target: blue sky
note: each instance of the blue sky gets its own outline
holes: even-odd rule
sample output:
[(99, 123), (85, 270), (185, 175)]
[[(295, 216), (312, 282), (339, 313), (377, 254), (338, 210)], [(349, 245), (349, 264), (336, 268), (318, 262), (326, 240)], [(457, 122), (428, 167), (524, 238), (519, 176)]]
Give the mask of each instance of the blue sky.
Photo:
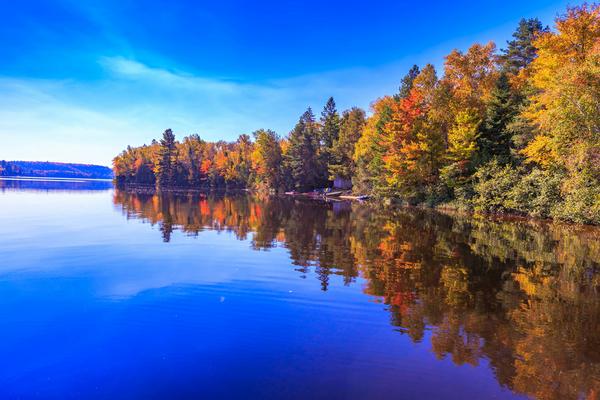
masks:
[(356, 105), (365, 108), (378, 97), (395, 92), (403, 75), (412, 65), (430, 62), (441, 69), (444, 55), (456, 48), (463, 50), (474, 42), (494, 40), (501, 49), (521, 17), (537, 17), (550, 26), (555, 16), (564, 11), (568, 2), (531, 0), (428, 2), (382, 1), (228, 1), (209, 2), (195, 1), (65, 0), (1, 1), (0, 58), (0, 159), (42, 160), (110, 164), (112, 157), (127, 145), (141, 145), (160, 135), (168, 127), (179, 137), (196, 132), (207, 140), (232, 139), (260, 128), (272, 128), (282, 135), (287, 134), (299, 116), (310, 105), (318, 113), (329, 96), (334, 96), (340, 110)]

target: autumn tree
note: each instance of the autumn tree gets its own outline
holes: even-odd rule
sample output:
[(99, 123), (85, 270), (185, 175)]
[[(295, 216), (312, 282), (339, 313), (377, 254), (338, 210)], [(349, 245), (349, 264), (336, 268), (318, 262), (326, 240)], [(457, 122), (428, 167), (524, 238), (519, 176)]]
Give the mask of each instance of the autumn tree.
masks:
[(415, 131), (415, 139), (418, 144), (418, 180), (422, 186), (421, 192), (426, 193), (432, 201), (434, 197), (440, 195), (433, 193), (438, 182), (439, 170), (444, 165), (444, 155), (446, 148), (447, 113), (448, 95), (447, 89), (438, 79), (435, 69), (431, 64), (427, 64), (413, 81), (413, 91), (420, 96), (425, 115), (419, 119)]
[(252, 170), (252, 160), (253, 144), (249, 135), (245, 134), (241, 134), (233, 145), (232, 154), (233, 155), (230, 159), (233, 165), (234, 175), (233, 180), (237, 186), (243, 187), (248, 184)]
[(254, 148), (252, 154), (252, 164), (256, 179), (256, 183), (260, 186), (264, 186), (268, 189), (278, 189), (282, 184), (282, 152), (278, 136), (274, 131), (261, 129), (253, 133), (255, 139)]
[(479, 128), (481, 122), (478, 110), (474, 109), (466, 109), (457, 113), (455, 122), (448, 134), (448, 143), (447, 156), (448, 164), (441, 171), (442, 178), (448, 187), (453, 190), (453, 195), (462, 200), (469, 198), (469, 188), (467, 184), (470, 176), (473, 171), (473, 158), (477, 150), (477, 139)]
[(483, 116), (486, 103), (489, 99), (497, 78), (496, 59), (495, 54), (496, 46), (492, 41), (485, 45), (477, 44), (472, 45), (466, 53), (455, 50), (446, 56), (445, 67), (444, 81), (449, 87), (452, 94), (452, 108), (455, 112), (469, 108), (476, 110), (481, 118)]
[(394, 194), (404, 197), (413, 197), (422, 185), (420, 181), (420, 166), (421, 148), (417, 134), (425, 120), (427, 106), (423, 101), (422, 95), (417, 90), (411, 90), (407, 96), (396, 101), (391, 104), (390, 119), (384, 127), (386, 151), (383, 157), (387, 183)]
[(526, 114), (538, 128), (535, 137), (523, 151), (528, 160), (549, 168), (555, 167), (566, 168), (568, 176), (563, 186), (565, 201), (559, 208), (557, 215), (573, 220), (581, 221), (600, 222), (600, 138), (600, 55), (600, 5), (584, 5), (567, 9), (567, 13), (556, 19), (556, 32), (549, 32), (540, 36), (534, 43), (538, 50), (538, 56), (532, 63), (531, 81), (536, 90)]
[(420, 73), (412, 79), (411, 88), (407, 96), (397, 99), (390, 107), (391, 111), (390, 118), (384, 127), (386, 151), (384, 156), (386, 179), (392, 194), (409, 201), (422, 201), (427, 197), (431, 198), (434, 187), (437, 181), (439, 168), (443, 165), (443, 153), (445, 148), (444, 133), (443, 127), (438, 119), (438, 111), (440, 96), (440, 89), (435, 70), (432, 65), (426, 65)]
[(457, 114), (455, 123), (448, 135), (448, 145), (447, 156), (450, 161), (464, 164), (469, 162), (477, 150), (478, 129), (481, 122), (477, 115), (477, 111), (473, 109), (466, 109)]
[(537, 90), (527, 114), (539, 127), (539, 133), (525, 151), (530, 160), (543, 164), (560, 161), (558, 157), (568, 157), (574, 143), (586, 142), (592, 145), (597, 143), (600, 122), (598, 108), (599, 86), (597, 61), (598, 57), (598, 42), (600, 38), (600, 6), (585, 6), (569, 8), (566, 14), (556, 20), (557, 33), (546, 33), (540, 36), (535, 43), (539, 50), (538, 58), (532, 63), (532, 83)]
[(393, 97), (386, 96), (375, 101), (371, 106), (372, 114), (367, 120), (362, 135), (356, 144), (354, 155), (354, 161), (356, 165), (356, 174), (352, 180), (353, 185), (358, 192), (366, 193), (381, 194), (387, 191), (387, 183), (385, 179), (384, 168), (384, 159), (387, 149), (384, 130), (386, 125), (391, 120), (392, 106), (395, 101)]
[(181, 163), (184, 168), (187, 179), (187, 183), (191, 186), (195, 187), (199, 187), (204, 179), (201, 169), (201, 166), (204, 159), (204, 149), (206, 144), (197, 133), (184, 138), (180, 147), (180, 157)]

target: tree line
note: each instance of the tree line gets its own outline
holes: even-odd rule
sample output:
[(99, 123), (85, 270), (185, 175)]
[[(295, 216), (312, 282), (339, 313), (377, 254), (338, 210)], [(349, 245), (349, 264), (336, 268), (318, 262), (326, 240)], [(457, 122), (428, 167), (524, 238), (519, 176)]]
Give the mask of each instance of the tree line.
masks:
[(234, 142), (206, 142), (195, 134), (176, 142), (172, 130), (165, 130), (162, 139), (140, 147), (129, 147), (113, 160), (117, 182), (169, 186), (202, 187), (249, 187), (262, 189), (307, 191), (332, 185), (332, 181), (351, 182), (355, 192), (414, 204), (441, 205), (484, 212), (511, 212), (590, 223), (600, 223), (600, 4), (583, 5), (569, 8), (556, 18), (554, 30), (545, 26), (537, 19), (523, 19), (504, 48), (498, 51), (494, 43), (474, 44), (466, 51), (455, 50), (446, 56), (441, 77), (432, 64), (413, 66), (402, 80), (398, 93), (374, 100), (369, 113), (355, 107), (339, 113), (333, 98), (328, 100), (319, 117), (308, 107), (287, 137), (281, 137), (271, 130), (261, 129), (250, 135), (242, 135)]
[(34, 161), (12, 161), (0, 160), (0, 176), (16, 176), (39, 177), (81, 178), (92, 179), (113, 179), (113, 172), (109, 167), (97, 165), (86, 164)]

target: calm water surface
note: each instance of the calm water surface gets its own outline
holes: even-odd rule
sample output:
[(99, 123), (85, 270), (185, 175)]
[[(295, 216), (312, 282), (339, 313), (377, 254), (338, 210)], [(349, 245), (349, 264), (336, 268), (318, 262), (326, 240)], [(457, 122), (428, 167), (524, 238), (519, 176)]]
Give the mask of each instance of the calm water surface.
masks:
[(492, 221), (413, 210), (384, 211), (369, 205), (309, 202), (284, 198), (243, 195), (164, 195), (136, 194), (115, 189), (108, 182), (0, 181), (0, 398), (309, 398), (346, 399), (413, 398), (498, 399), (523, 398), (558, 399), (599, 398), (600, 386), (600, 229), (523, 221)]

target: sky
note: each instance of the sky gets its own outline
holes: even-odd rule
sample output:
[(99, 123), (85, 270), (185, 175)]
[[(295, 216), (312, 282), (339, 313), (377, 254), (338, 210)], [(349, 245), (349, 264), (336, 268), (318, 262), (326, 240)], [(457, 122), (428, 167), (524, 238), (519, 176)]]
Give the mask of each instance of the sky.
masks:
[(339, 111), (356, 105), (366, 109), (375, 98), (396, 92), (402, 77), (413, 64), (433, 63), (441, 74), (444, 56), (454, 49), (465, 50), (473, 43), (493, 41), (502, 49), (521, 18), (537, 17), (551, 26), (556, 15), (565, 12), (567, 1), (515, 0), (415, 2), (379, 0), (361, 1), (205, 1), (113, 0), (93, 1), (81, 0), (0, 1), (0, 105), (0, 159), (75, 162), (110, 165), (112, 158), (128, 145), (137, 146), (158, 138), (170, 127), (178, 138), (197, 132), (205, 140), (234, 140), (241, 134), (268, 127), (284, 137), (309, 105), (318, 116), (329, 95), (335, 98)]

